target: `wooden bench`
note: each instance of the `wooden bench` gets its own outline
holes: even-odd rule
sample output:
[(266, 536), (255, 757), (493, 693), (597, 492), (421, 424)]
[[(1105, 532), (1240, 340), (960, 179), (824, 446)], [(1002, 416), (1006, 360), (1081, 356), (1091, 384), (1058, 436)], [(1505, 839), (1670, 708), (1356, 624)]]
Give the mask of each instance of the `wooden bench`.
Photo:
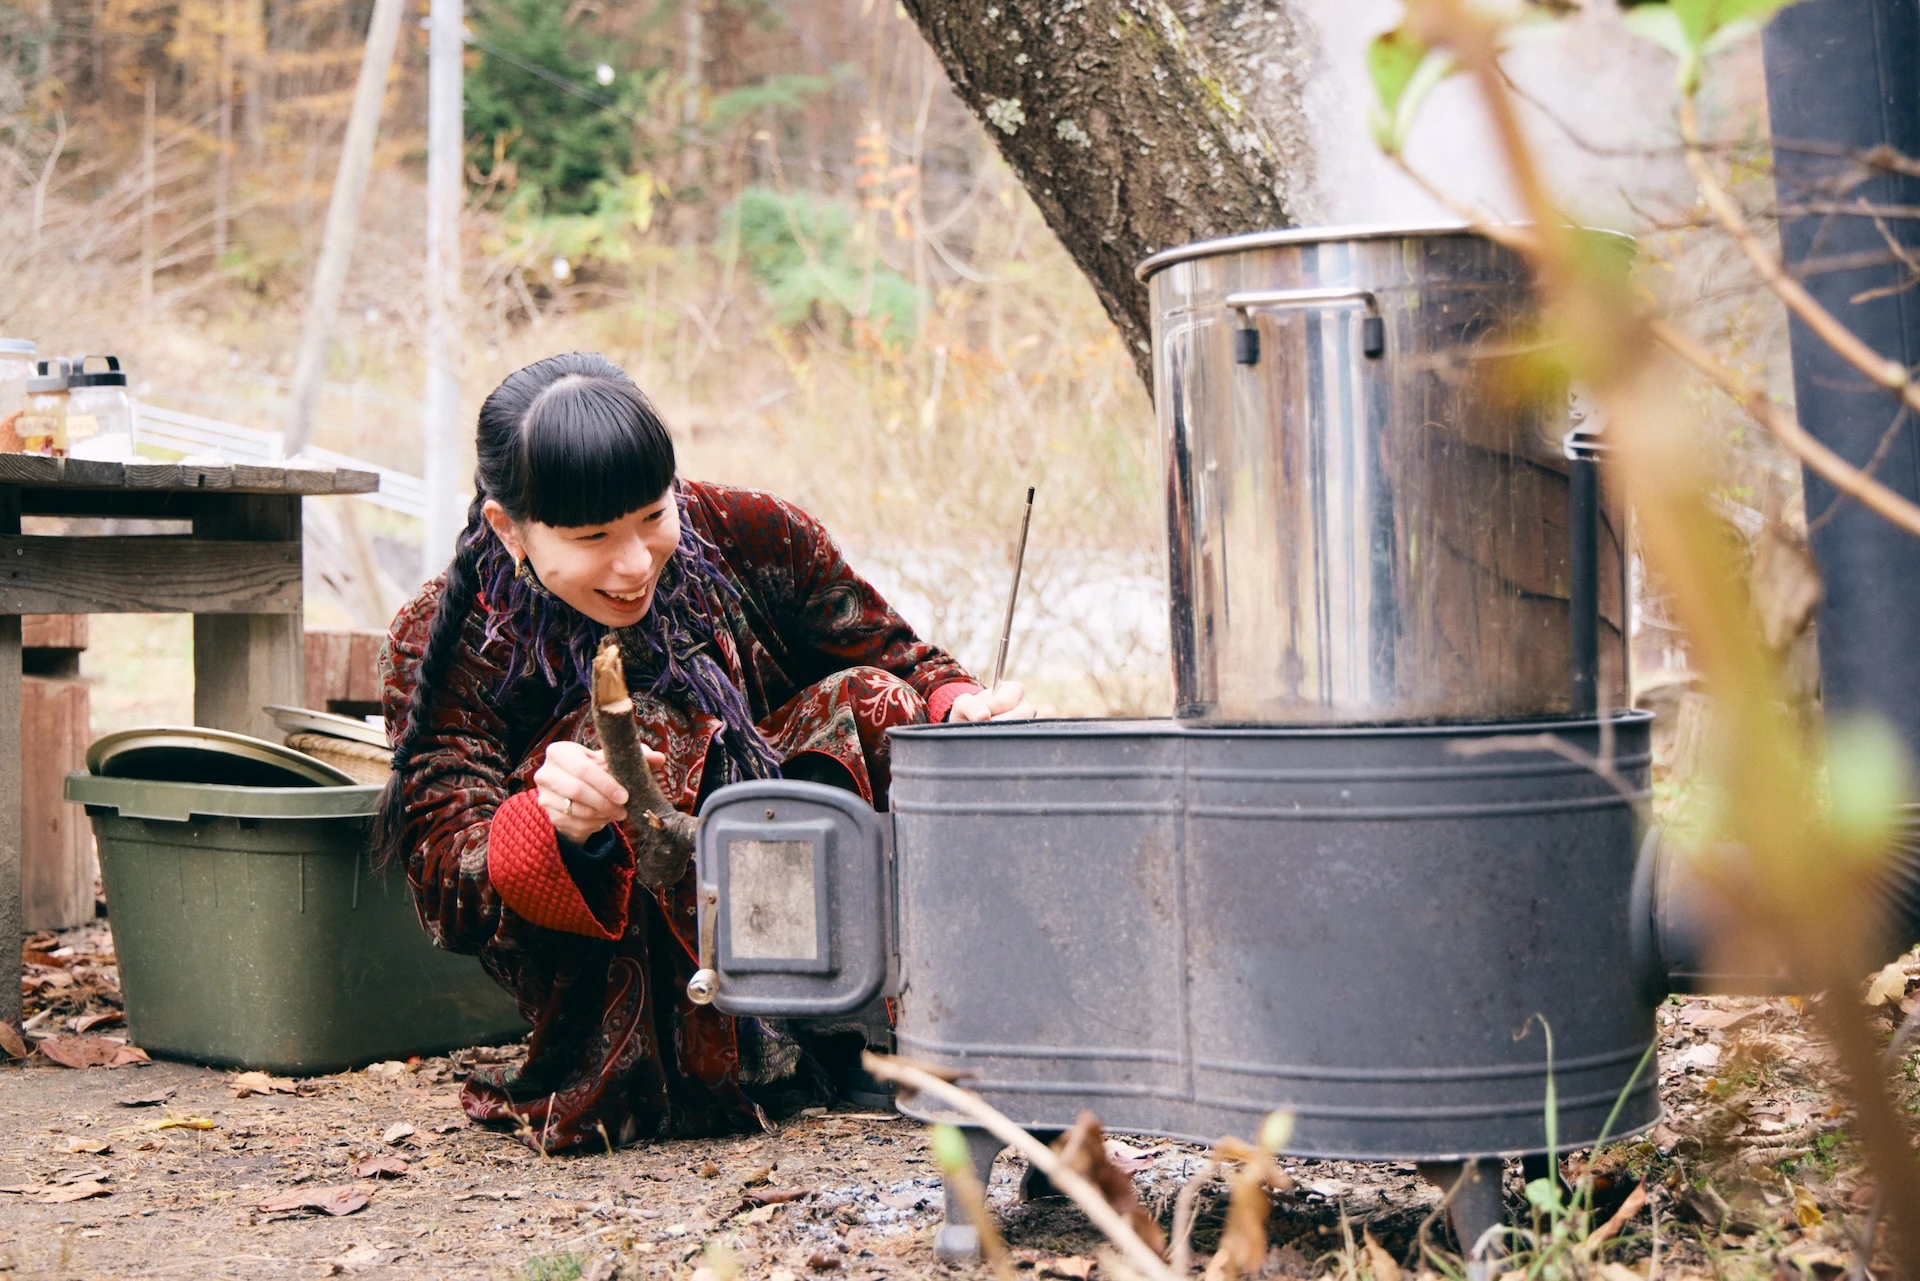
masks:
[(66, 774), (85, 769), (85, 753), (91, 737), (89, 690), (80, 675), (79, 659), (89, 640), (87, 615), (27, 615), (22, 618), (22, 764), (21, 788), (23, 929), (30, 932), (71, 928), (94, 918), (95, 861), (90, 826), (83, 812), (62, 798)]

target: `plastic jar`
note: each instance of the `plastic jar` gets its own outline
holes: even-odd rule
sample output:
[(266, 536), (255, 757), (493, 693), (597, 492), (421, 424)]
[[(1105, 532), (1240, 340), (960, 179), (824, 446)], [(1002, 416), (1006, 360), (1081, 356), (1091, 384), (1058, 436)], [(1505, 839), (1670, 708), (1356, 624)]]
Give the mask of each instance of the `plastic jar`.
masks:
[[(127, 379), (116, 356), (82, 356), (67, 381), (70, 389), (66, 424), (69, 455), (76, 458), (125, 462), (134, 458), (132, 403), (127, 388)], [(105, 368), (88, 371), (86, 364), (93, 361), (104, 362)]]
[(38, 362), (35, 375), (24, 382), (26, 402), (15, 428), (22, 452), (63, 457), (67, 451), (68, 382), (72, 363), (60, 357)]
[(32, 341), (0, 337), (0, 452), (17, 452), (23, 447), (17, 432), (18, 420), (26, 405), (26, 381), (36, 373), (34, 358), (37, 346)]

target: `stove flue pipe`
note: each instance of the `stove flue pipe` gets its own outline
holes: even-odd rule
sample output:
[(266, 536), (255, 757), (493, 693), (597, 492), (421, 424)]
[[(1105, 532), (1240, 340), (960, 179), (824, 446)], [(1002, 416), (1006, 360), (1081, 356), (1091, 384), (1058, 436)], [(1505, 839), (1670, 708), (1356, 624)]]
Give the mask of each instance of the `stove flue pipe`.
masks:
[[(1902, 173), (1871, 158), (1876, 148), (1920, 158), (1920, 9), (1910, 0), (1804, 0), (1781, 11), (1764, 32), (1764, 51), (1782, 253), (1810, 294), (1875, 351), (1908, 367), (1920, 366), (1920, 294), (1905, 263), (1920, 253), (1920, 220), (1893, 211), (1871, 218), (1871, 209), (1920, 206), (1920, 172)], [(1853, 502), (1837, 502), (1834, 488), (1808, 471), (1804, 477), (1811, 546), (1826, 588), (1818, 617), (1822, 694), (1827, 712), (1873, 710), (1898, 730), (1913, 758), (1920, 761), (1920, 669), (1911, 656), (1920, 633), (1920, 541)], [(1896, 433), (1874, 473), (1878, 480), (1911, 500), (1920, 499), (1920, 423), (1901, 421), (1895, 399), (1863, 378), (1799, 321), (1789, 322), (1794, 386), (1799, 420), (1813, 436), (1859, 466), (1874, 458), (1891, 429)]]

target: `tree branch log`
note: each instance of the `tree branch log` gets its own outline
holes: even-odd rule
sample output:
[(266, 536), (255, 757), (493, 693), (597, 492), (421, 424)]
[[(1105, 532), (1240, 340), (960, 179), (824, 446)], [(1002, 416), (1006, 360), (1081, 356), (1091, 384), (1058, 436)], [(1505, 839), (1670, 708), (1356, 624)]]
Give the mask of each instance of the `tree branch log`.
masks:
[(603, 640), (593, 662), (594, 722), (610, 773), (628, 793), (629, 826), (634, 836), (636, 878), (651, 889), (676, 883), (684, 873), (693, 852), (698, 819), (677, 810), (663, 794), (653, 770), (646, 764), (634, 715), (634, 706), (625, 682), (622, 655), (616, 635), (610, 632)]

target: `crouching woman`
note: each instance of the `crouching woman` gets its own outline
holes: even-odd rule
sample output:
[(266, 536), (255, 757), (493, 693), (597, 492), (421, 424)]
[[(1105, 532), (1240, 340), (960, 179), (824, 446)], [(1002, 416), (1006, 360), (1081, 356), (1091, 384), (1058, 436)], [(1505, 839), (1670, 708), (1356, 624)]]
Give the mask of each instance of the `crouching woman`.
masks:
[(1015, 682), (985, 692), (949, 654), (922, 640), (846, 562), (826, 530), (796, 507), (763, 493), (677, 478), (671, 438), (637, 386), (605, 358), (575, 352), (517, 370), (487, 398), (479, 414), (475, 498), (452, 564), (395, 618), (383, 664), (383, 704), (395, 752), (374, 835), (377, 855), (404, 863), (422, 922), (439, 946), (476, 955), (534, 1025), (524, 1066), (475, 1072), (461, 1096), (470, 1117), (511, 1130), (544, 1151), (757, 1128), (776, 1094), (792, 1103), (796, 1055), (768, 1029), (686, 1000), (698, 940), (691, 868), (652, 888), (634, 878), (640, 810), (610, 773), (593, 731), (591, 659), (606, 634), (616, 635), (646, 757), (668, 802), (691, 814), (710, 791), (736, 780), (789, 776), (841, 785), (884, 809), (888, 790), (890, 725), (1032, 716)]

